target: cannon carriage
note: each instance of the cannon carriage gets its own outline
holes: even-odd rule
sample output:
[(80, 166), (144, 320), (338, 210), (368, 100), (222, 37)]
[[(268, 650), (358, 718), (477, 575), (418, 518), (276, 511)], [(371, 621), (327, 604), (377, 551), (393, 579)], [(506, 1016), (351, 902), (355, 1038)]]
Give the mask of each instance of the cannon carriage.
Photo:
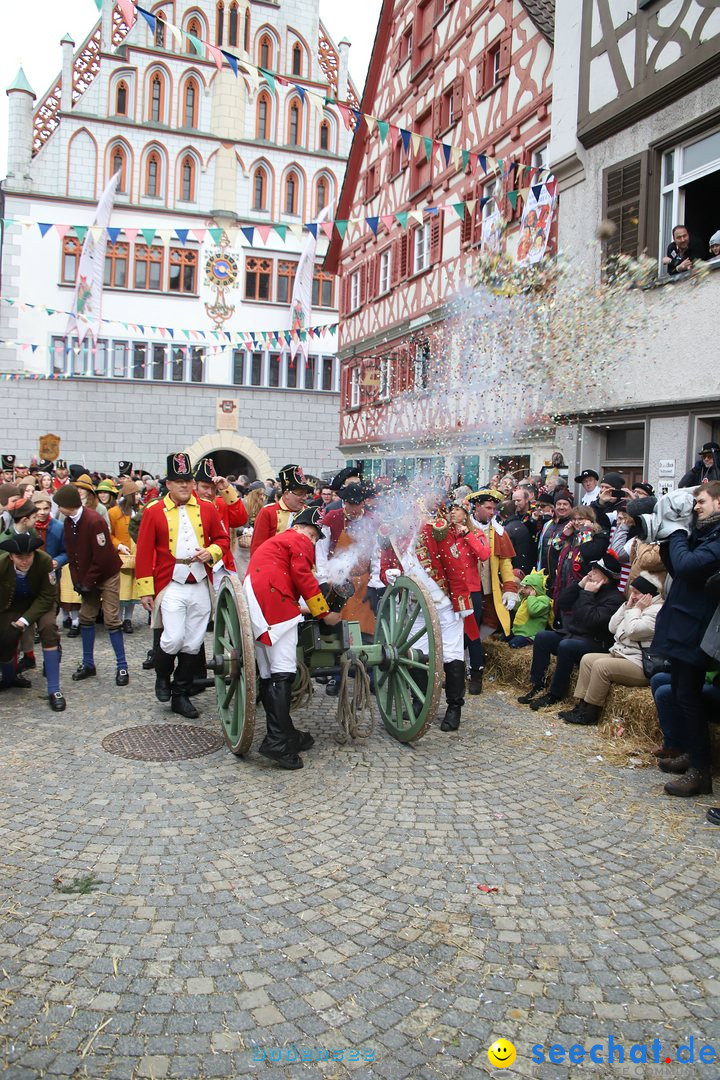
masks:
[[(356, 674), (371, 673), (376, 703), (387, 732), (400, 742), (415, 742), (424, 735), (436, 714), (442, 687), (442, 641), (437, 614), (431, 597), (421, 582), (409, 575), (399, 577), (385, 593), (377, 613), (375, 634), (372, 643), (363, 642), (358, 622), (342, 621), (336, 627), (324, 626), (322, 620), (307, 618), (299, 625), (297, 656), (298, 672), (294, 689), (294, 709), (298, 697), (306, 701), (313, 677), (342, 670)], [(254, 736), (257, 693), (257, 678), (253, 634), (245, 597), (238, 579), (226, 578), (218, 594), (214, 628), (213, 656), (208, 665), (214, 675), (218, 709), (225, 739), (233, 754), (241, 757), (250, 749)], [(338, 701), (338, 719), (346, 701), (345, 694)], [(366, 680), (354, 678), (355, 694)]]

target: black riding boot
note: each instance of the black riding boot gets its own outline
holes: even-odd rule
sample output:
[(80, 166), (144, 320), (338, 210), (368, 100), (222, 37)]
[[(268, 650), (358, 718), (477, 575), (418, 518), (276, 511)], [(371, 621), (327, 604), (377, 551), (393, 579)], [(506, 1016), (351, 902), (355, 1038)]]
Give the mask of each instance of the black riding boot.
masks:
[(171, 683), (175, 661), (175, 656), (166, 653), (160, 648), (159, 641), (154, 650), (154, 665), (156, 673), (155, 688), (155, 694), (157, 699), (162, 702), (166, 702), (170, 701), (172, 692)]
[(441, 724), (441, 731), (456, 731), (459, 727), (462, 707), (464, 703), (465, 679), (465, 665), (463, 660), (455, 660), (444, 664), (445, 676), (445, 685), (447, 708), (444, 719)]
[(198, 719), (199, 713), (188, 697), (188, 692), (192, 687), (192, 682), (196, 664), (196, 659), (194, 655), (180, 652), (177, 656), (177, 663), (172, 688), (172, 711), (189, 719)]
[(198, 653), (195, 658), (195, 667), (192, 687), (188, 696), (194, 696), (204, 691), (209, 687), (214, 685), (214, 678), (208, 678), (207, 661), (204, 641)]
[(293, 770), (303, 768), (303, 762), (297, 751), (297, 739), (290, 715), (291, 692), (295, 677), (294, 673), (274, 673), (266, 690), (264, 703), (267, 719), (267, 734), (259, 749), (259, 753), (271, 759), (283, 768)]
[(152, 648), (148, 650), (146, 657), (142, 665), (143, 670), (152, 670), (155, 665), (155, 655), (156, 651), (159, 647), (160, 641), (162, 634), (162, 629), (155, 628), (153, 631), (153, 643)]

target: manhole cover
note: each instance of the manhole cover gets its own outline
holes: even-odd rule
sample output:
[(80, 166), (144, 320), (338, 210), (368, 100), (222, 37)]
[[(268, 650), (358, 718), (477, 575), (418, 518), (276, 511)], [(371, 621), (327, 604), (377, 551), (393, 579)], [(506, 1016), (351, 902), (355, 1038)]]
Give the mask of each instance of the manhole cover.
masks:
[(102, 746), (107, 752), (130, 759), (148, 761), (184, 760), (213, 753), (225, 745), (222, 737), (204, 728), (175, 724), (132, 727), (113, 732), (102, 740)]

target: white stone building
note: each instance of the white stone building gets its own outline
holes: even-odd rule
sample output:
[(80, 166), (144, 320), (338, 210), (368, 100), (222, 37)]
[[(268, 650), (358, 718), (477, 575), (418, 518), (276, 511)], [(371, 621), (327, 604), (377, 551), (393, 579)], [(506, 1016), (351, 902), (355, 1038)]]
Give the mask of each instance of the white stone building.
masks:
[[(2, 184), (2, 218), (33, 223), (6, 227), (2, 235), (2, 293), (0, 339), (42, 346), (35, 351), (0, 345), (0, 373), (72, 376), (61, 381), (4, 381), (0, 409), (5, 449), (27, 457), (37, 452), (37, 435), (50, 431), (62, 437), (62, 456), (108, 470), (124, 457), (153, 470), (162, 466), (166, 449), (186, 446), (196, 458), (220, 449), (232, 452), (215, 461), (222, 469), (266, 476), (289, 460), (299, 460), (310, 472), (331, 471), (343, 461), (337, 448), (339, 376), (333, 334), (312, 338), (308, 365), (291, 363), (287, 343), (247, 348), (236, 340), (218, 345), (180, 331), (260, 332), (290, 329), (290, 294), (303, 238), (299, 227), (337, 199), (352, 138), (336, 108), (315, 109), (294, 86), (354, 102), (358, 98), (348, 76), (348, 42), (335, 47), (319, 18), (317, 0), (163, 0), (152, 7), (155, 31), (141, 17), (129, 31), (112, 0), (104, 0), (101, 17), (79, 48), (67, 37), (62, 40), (62, 73), (39, 103), (21, 71), (9, 89), (8, 176)], [(102, 330), (96, 349), (64, 338), (68, 318), (23, 305), (39, 305), (66, 312), (71, 306), (82, 235), (53, 226), (90, 225), (100, 193), (117, 170), (121, 176), (111, 226), (124, 229), (107, 253)], [(293, 85), (235, 77), (226, 62), (221, 70), (172, 26), (291, 81)], [(320, 269), (327, 239), (319, 237), (312, 317), (314, 327), (338, 323), (336, 281)], [(207, 280), (206, 263), (212, 254), (235, 258), (236, 286), (223, 295)], [(219, 249), (209, 228), (225, 229)], [(236, 402), (223, 419), (219, 400)], [(256, 227), (253, 245), (242, 228)], [(289, 226), (282, 239), (272, 225)], [(51, 226), (43, 237), (36, 223)]]
[[(686, 224), (701, 256), (709, 260), (708, 239), (720, 226), (720, 10), (717, 5), (682, 0), (557, 0), (552, 137), (548, 155), (560, 189), (559, 248), (574, 259), (588, 260), (599, 275), (603, 258), (619, 253), (657, 258), (657, 286), (637, 295), (648, 329), (642, 336), (614, 328), (618, 367), (604, 382), (602, 393), (582, 403), (577, 425), (558, 429), (560, 445), (575, 468), (619, 467), (629, 480), (643, 477), (661, 490), (676, 485), (695, 459), (698, 447), (710, 440), (720, 441), (720, 366), (718, 362), (718, 309), (720, 305), (720, 259), (708, 263), (709, 273), (699, 284), (687, 274), (669, 278), (662, 263), (675, 224)], [(603, 249), (593, 239), (601, 219), (611, 220), (617, 229)]]

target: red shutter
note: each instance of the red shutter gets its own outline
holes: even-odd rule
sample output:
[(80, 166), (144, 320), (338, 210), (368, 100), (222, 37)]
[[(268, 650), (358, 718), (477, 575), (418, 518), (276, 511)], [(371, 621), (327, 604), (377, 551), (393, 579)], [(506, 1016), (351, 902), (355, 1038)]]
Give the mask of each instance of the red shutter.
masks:
[(433, 137), (436, 138), (440, 135), (442, 128), (442, 98), (436, 98), (432, 104), (432, 127)]
[(391, 65), (393, 70), (396, 70), (399, 66), (400, 62), (401, 50), (401, 40), (400, 38), (393, 48), (392, 52)]
[(400, 269), (400, 276), (401, 280), (405, 280), (408, 275), (408, 263), (409, 241), (408, 235), (406, 232), (400, 239), (399, 251)]
[(461, 74), (454, 82), (452, 88), (452, 116), (455, 121), (462, 115), (464, 100), (464, 78)]
[(469, 244), (472, 238), (473, 217), (466, 205), (461, 227), (461, 244)]
[(369, 301), (375, 299), (377, 295), (378, 263), (378, 257), (376, 253), (369, 258), (368, 266), (367, 296)]
[(487, 54), (484, 54), (482, 58), (478, 63), (476, 67), (476, 95), (479, 99), (485, 91), (485, 67)]
[(361, 306), (367, 301), (367, 263), (363, 263), (359, 269), (360, 274), (359, 297), (359, 306)]
[(380, 162), (378, 161), (374, 167), (374, 185), (372, 195), (374, 196), (380, 193)]
[(342, 278), (340, 291), (341, 295), (340, 309), (341, 315), (348, 315), (350, 304), (350, 275), (346, 273)]
[(511, 28), (507, 28), (500, 37), (500, 45), (499, 78), (504, 78), (509, 75), (511, 66), (512, 44), (512, 32)]
[(442, 213), (437, 213), (439, 214), (431, 219), (430, 240), (430, 260), (431, 264), (435, 264), (441, 260), (442, 252), (442, 236), (443, 226)]

